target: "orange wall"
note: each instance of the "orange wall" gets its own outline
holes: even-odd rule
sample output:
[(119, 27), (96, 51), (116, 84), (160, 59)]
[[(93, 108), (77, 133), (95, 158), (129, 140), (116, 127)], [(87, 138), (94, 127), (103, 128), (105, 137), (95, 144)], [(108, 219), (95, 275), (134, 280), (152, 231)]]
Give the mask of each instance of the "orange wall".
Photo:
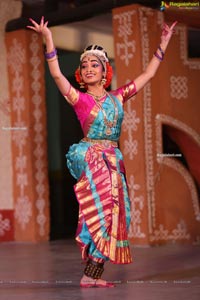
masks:
[[(132, 205), (132, 222), (129, 234), (131, 241), (135, 244), (160, 244), (169, 242), (194, 243), (198, 241), (200, 236), (200, 219), (199, 198), (192, 174), (173, 156), (164, 156), (162, 146), (162, 126), (165, 124), (182, 132), (192, 140), (196, 150), (200, 156), (200, 125), (199, 118), (200, 104), (199, 100), (200, 88), (199, 84), (200, 72), (200, 60), (187, 59), (187, 28), (183, 24), (176, 27), (176, 32), (173, 36), (166, 53), (165, 57), (154, 79), (126, 105), (122, 136), (120, 145), (124, 155)], [(139, 75), (146, 67), (160, 41), (161, 30), (164, 20), (164, 14), (154, 10), (136, 5), (131, 5), (113, 9), (113, 22), (115, 49), (117, 80), (118, 86)], [(194, 162), (194, 157), (189, 160)]]
[(10, 98), (11, 104), (11, 121), (12, 157), (13, 179), (14, 215), (14, 239), (18, 241), (33, 241), (48, 240), (49, 236), (49, 201), (48, 180), (47, 157), (46, 120), (45, 91), (43, 46), (41, 38), (38, 34), (25, 30), (18, 30), (18, 31), (7, 33), (6, 38)]

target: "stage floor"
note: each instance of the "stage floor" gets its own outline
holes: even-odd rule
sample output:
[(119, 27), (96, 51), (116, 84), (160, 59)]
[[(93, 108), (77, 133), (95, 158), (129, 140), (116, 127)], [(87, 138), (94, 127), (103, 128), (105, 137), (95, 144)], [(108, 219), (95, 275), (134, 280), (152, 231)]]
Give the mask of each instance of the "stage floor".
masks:
[(84, 289), (79, 287), (79, 282), (84, 266), (81, 261), (79, 250), (73, 240), (64, 240), (62, 241), (44, 242), (39, 244), (25, 243), (2, 243), (0, 246), (0, 300), (58, 300), (62, 299), (77, 300), (88, 300), (92, 299), (97, 300), (160, 300), (189, 300), (200, 300), (200, 246), (196, 245), (192, 246), (188, 245), (170, 245), (155, 247), (132, 247), (132, 251), (134, 259), (134, 263), (129, 265), (114, 265), (110, 263), (106, 263), (103, 278), (115, 282), (116, 288), (96, 288)]

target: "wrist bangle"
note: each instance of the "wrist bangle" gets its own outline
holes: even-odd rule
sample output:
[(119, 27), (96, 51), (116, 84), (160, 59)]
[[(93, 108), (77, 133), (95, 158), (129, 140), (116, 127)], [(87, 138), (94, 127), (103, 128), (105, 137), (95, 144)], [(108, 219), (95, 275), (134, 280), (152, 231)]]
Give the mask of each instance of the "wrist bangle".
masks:
[(162, 57), (163, 59), (164, 57), (164, 52), (159, 44), (158, 49), (160, 50)]
[(162, 57), (156, 52), (154, 52), (154, 56), (160, 61), (163, 61), (163, 55)]
[(46, 59), (50, 59), (57, 55), (57, 51), (55, 48), (52, 52), (48, 53), (46, 51), (45, 56)]
[(49, 59), (46, 59), (47, 62), (51, 62), (57, 60), (58, 56), (57, 58), (57, 55)]
[(154, 56), (160, 60), (158, 61), (163, 61), (164, 57), (164, 52), (161, 47), (159, 44), (158, 49), (160, 51), (161, 57), (156, 50), (156, 52), (154, 52)]

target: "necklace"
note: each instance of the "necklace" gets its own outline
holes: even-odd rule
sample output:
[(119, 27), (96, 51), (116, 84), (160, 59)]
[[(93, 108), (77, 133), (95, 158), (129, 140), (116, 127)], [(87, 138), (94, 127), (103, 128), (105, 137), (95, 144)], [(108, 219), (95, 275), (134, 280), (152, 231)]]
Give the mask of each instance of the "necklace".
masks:
[[(96, 104), (102, 112), (103, 114), (104, 120), (104, 124), (105, 124), (107, 128), (106, 129), (106, 133), (107, 135), (111, 135), (112, 133), (112, 128), (116, 126), (118, 118), (118, 109), (115, 101), (111, 95), (107, 92), (104, 89), (104, 93), (100, 96), (97, 96), (91, 93), (92, 92), (86, 92), (91, 95), (95, 101)], [(114, 115), (114, 119), (113, 121), (109, 121), (107, 118), (106, 113), (99, 101), (105, 94), (109, 97), (114, 106), (115, 111)]]
[(91, 92), (87, 91), (86, 93), (90, 95), (94, 98), (94, 100), (98, 101), (103, 97), (106, 95), (106, 91), (104, 90), (102, 94), (102, 95), (99, 96), (95, 95)]

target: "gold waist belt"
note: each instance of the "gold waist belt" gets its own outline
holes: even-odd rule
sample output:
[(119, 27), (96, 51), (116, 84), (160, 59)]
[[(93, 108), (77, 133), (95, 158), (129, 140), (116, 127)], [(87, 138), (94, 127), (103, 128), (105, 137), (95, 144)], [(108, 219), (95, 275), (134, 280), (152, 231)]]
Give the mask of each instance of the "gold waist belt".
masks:
[(87, 137), (85, 137), (80, 141), (87, 142), (94, 144), (98, 144), (103, 146), (107, 148), (110, 147), (118, 147), (118, 143), (114, 141), (102, 139), (103, 140), (95, 139), (91, 139)]

